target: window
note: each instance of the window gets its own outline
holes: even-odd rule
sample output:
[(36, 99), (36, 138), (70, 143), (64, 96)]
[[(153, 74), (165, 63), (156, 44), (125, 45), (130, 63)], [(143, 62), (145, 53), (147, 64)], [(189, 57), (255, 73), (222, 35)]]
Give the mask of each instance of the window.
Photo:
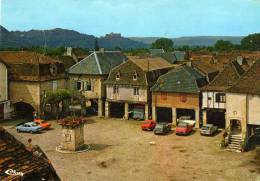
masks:
[(52, 83), (53, 91), (57, 90), (57, 80), (53, 80)]
[(139, 89), (140, 88), (136, 87), (134, 89), (134, 95), (139, 95)]
[(120, 72), (117, 72), (116, 76), (116, 80), (119, 80), (120, 78)]
[(82, 81), (77, 81), (76, 84), (76, 90), (82, 90)]
[(217, 93), (215, 99), (216, 97), (216, 102), (219, 103), (225, 103), (226, 101), (225, 93)]
[(119, 92), (119, 90), (117, 86), (114, 86), (113, 88), (113, 92), (114, 94), (118, 94)]
[(138, 76), (137, 72), (134, 72), (133, 79), (133, 80), (137, 80)]
[(92, 85), (90, 81), (89, 82), (85, 82), (85, 91), (92, 91)]

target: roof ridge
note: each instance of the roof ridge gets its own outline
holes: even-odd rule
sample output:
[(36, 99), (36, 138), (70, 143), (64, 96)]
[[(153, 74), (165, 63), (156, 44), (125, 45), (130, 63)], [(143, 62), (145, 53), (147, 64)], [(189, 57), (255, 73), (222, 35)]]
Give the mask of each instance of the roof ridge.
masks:
[(94, 52), (92, 53), (80, 61), (75, 64), (69, 68), (69, 71), (73, 68), (80, 63), (84, 61), (88, 58), (94, 54)]
[(237, 86), (237, 83), (238, 85), (241, 80), (242, 79), (248, 75), (256, 65), (258, 60), (259, 62), (260, 60), (259, 59), (257, 60), (256, 61), (243, 75), (239, 77), (239, 79), (235, 82), (233, 86), (230, 87), (225, 91), (229, 92), (230, 90), (231, 89), (236, 86)]
[(102, 74), (102, 72), (99, 60), (96, 52), (94, 52), (95, 60), (97, 64), (98, 68), (100, 74)]

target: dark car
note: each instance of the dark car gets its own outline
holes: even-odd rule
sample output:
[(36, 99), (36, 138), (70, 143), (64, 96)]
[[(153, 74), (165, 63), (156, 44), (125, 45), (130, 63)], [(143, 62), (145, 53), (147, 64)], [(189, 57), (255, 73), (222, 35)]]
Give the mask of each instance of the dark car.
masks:
[(200, 134), (203, 135), (210, 135), (208, 136), (213, 135), (217, 132), (218, 128), (219, 127), (212, 125), (214, 124), (207, 124), (203, 126), (202, 127), (200, 130)]
[(172, 125), (170, 123), (164, 122), (158, 122), (155, 127), (154, 130), (154, 134), (166, 134), (170, 132), (171, 130)]

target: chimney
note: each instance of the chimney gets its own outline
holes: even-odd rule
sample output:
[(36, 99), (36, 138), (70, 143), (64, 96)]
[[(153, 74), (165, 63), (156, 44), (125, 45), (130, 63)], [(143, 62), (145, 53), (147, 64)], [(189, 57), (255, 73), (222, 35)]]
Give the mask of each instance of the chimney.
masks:
[(238, 56), (237, 58), (237, 62), (240, 66), (243, 65), (243, 57), (242, 56)]
[(192, 62), (191, 61), (187, 61), (186, 64), (187, 66), (191, 67), (192, 66)]
[(105, 48), (100, 48), (100, 52), (103, 53), (105, 52)]

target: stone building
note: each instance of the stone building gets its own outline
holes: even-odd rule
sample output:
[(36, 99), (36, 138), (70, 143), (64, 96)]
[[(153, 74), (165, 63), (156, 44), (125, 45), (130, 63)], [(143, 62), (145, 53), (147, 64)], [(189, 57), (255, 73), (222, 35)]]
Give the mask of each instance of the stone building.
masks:
[(200, 98), (200, 88), (207, 84), (207, 81), (205, 77), (191, 67), (186, 65), (182, 65), (161, 76), (156, 83), (151, 89), (152, 93), (152, 114), (153, 120), (156, 120), (158, 122), (170, 122), (174, 125), (178, 124), (176, 120), (182, 116), (190, 116), (192, 120), (196, 120), (196, 127), (198, 128), (200, 125), (200, 107), (201, 103)]
[[(243, 77), (238, 80), (235, 85), (234, 85), (226, 91), (226, 128), (229, 133), (230, 142), (230, 148), (240, 150), (244, 148), (247, 143), (249, 138), (253, 135), (257, 128), (259, 129), (260, 125), (260, 86), (259, 88), (260, 81), (259, 76), (260, 78), (260, 62), (258, 59), (254, 64), (243, 76)], [(232, 142), (235, 138), (236, 142)], [(233, 144), (237, 143), (239, 144)]]
[(108, 78), (106, 82), (106, 92), (107, 96), (105, 110), (105, 117), (123, 117), (128, 120), (129, 116), (133, 118), (140, 119), (148, 119), (149, 115), (149, 109), (151, 105), (151, 98), (150, 87), (155, 83), (159, 76), (167, 72), (174, 66), (165, 60), (159, 57), (148, 57), (144, 58), (136, 57), (129, 57), (128, 56), (129, 60), (122, 64), (114, 68), (110, 73)]
[(225, 67), (216, 77), (210, 84), (202, 88), (202, 106), (201, 108), (203, 112), (203, 124), (207, 124), (207, 123), (216, 125), (220, 128), (225, 128), (225, 124), (226, 122), (225, 118), (226, 110), (226, 95), (225, 91), (233, 85), (234, 85), (237, 80), (243, 75), (244, 71), (240, 65), (235, 61), (233, 61), (226, 65)]
[(11, 111), (9, 98), (8, 91), (8, 70), (7, 66), (4, 62), (0, 60), (0, 120), (5, 119), (9, 117), (10, 117)]
[(104, 103), (106, 96), (104, 81), (106, 80), (111, 69), (119, 65), (124, 62), (127, 58), (121, 52), (117, 51), (101, 51), (97, 52), (94, 52), (73, 66), (69, 70), (69, 75), (70, 89), (79, 92), (86, 97), (87, 103), (91, 102), (90, 106), (98, 110), (98, 116), (103, 116), (104, 112)]
[(37, 111), (39, 114), (42, 110), (42, 104), (44, 100), (44, 96), (47, 91), (51, 91), (66, 88), (65, 70), (62, 62), (53, 59), (47, 56), (40, 54), (32, 52), (26, 51), (4, 51), (0, 53), (0, 58), (8, 65), (9, 69), (9, 97), (12, 105), (16, 113), (23, 113), (30, 114), (34, 111)]

